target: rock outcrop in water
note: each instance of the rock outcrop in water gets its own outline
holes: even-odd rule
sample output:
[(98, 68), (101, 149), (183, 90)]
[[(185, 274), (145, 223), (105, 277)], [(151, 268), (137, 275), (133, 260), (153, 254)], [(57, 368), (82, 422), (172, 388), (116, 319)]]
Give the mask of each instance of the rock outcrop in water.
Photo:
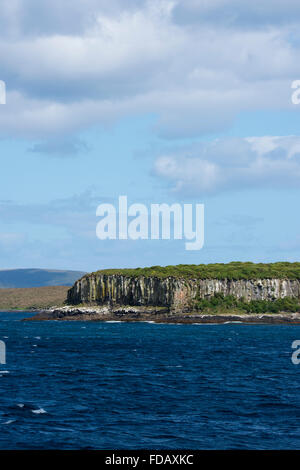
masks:
[(131, 276), (119, 274), (107, 274), (99, 272), (87, 275), (78, 280), (68, 292), (68, 297), (67, 301), (69, 305), (90, 304), (95, 304), (113, 306), (119, 305), (138, 306), (150, 306), (167, 307), (171, 312), (192, 310), (195, 299), (210, 298), (219, 293), (225, 296), (232, 295), (238, 299), (243, 299), (248, 302), (252, 300), (267, 300), (272, 301), (285, 297), (300, 298), (300, 279), (269, 278), (257, 279), (192, 279), (172, 277), (161, 278), (153, 276)]

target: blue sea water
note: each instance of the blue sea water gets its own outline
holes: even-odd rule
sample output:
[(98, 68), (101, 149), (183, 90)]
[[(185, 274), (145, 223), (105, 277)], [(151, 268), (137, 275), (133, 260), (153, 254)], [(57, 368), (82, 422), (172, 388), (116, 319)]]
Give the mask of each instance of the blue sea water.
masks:
[(280, 449), (296, 449), (300, 447), (300, 366), (293, 365), (291, 343), (300, 338), (300, 326), (227, 324), (223, 325), (174, 325), (141, 323), (43, 322), (21, 322), (26, 314), (0, 313), (0, 340), (5, 341), (7, 353), (6, 364), (0, 365), (0, 449), (7, 449)]

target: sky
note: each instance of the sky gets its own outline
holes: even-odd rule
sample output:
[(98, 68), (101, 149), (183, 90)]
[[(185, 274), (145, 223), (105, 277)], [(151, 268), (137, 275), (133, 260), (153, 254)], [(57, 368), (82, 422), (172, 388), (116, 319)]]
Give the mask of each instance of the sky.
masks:
[[(240, 261), (266, 262), (281, 261), (300, 261), (300, 221), (298, 215), (300, 188), (300, 106), (292, 103), (292, 82), (300, 79), (300, 4), (298, 0), (256, 0), (245, 2), (234, 0), (66, 0), (2, 0), (0, 18), (0, 79), (6, 82), (6, 104), (0, 104), (0, 252), (1, 268), (43, 268), (93, 271), (101, 268)], [(205, 241), (202, 250), (186, 251), (184, 240), (99, 240), (96, 236), (96, 209), (99, 204), (110, 203), (117, 207), (119, 195), (127, 195), (129, 204), (205, 204)]]

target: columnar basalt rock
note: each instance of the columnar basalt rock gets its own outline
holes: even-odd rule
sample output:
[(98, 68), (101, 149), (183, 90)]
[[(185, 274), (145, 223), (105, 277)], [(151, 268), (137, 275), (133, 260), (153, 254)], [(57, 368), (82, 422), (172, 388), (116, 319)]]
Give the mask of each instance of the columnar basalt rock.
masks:
[(225, 279), (185, 279), (170, 277), (161, 279), (157, 277), (130, 277), (118, 274), (114, 275), (100, 274), (95, 273), (85, 276), (76, 282), (68, 292), (68, 304), (74, 305), (95, 303), (101, 305), (159, 306), (168, 307), (171, 311), (184, 310), (190, 310), (194, 300), (198, 298), (210, 298), (219, 292), (225, 296), (232, 295), (238, 299), (245, 299), (245, 301), (258, 300), (274, 300), (286, 297), (300, 298), (300, 279), (241, 279), (237, 280)]

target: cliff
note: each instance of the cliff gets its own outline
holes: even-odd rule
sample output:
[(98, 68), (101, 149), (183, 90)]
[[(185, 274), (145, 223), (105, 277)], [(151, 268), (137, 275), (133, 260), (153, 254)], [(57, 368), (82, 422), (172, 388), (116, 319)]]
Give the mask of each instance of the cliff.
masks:
[[(211, 277), (215, 273), (210, 270), (210, 275), (203, 278), (203, 271), (196, 266), (193, 273), (182, 275), (177, 273), (172, 275), (145, 275), (135, 270), (126, 270), (125, 272), (101, 271), (84, 276), (76, 282), (68, 292), (67, 302), (71, 305), (85, 304), (143, 306), (167, 307), (171, 311), (190, 311), (199, 299), (211, 299), (217, 294), (221, 294), (225, 297), (232, 296), (236, 299), (240, 299), (246, 302), (255, 301), (274, 301), (278, 299), (289, 298), (300, 299), (300, 279), (298, 262), (293, 264), (281, 263), (286, 268), (279, 271), (277, 277), (268, 277), (268, 270), (261, 270), (261, 278), (258, 271), (252, 278), (248, 278), (252, 271), (259, 265), (250, 266), (250, 271), (237, 274), (236, 268), (237, 264), (232, 262), (235, 274), (233, 279), (230, 273), (230, 265), (218, 265), (217, 277)], [(227, 273), (227, 277), (222, 278), (222, 270)], [(271, 266), (274, 273), (274, 266), (280, 263), (275, 264), (262, 266)], [(161, 269), (166, 269), (165, 273), (170, 273), (170, 267)]]

